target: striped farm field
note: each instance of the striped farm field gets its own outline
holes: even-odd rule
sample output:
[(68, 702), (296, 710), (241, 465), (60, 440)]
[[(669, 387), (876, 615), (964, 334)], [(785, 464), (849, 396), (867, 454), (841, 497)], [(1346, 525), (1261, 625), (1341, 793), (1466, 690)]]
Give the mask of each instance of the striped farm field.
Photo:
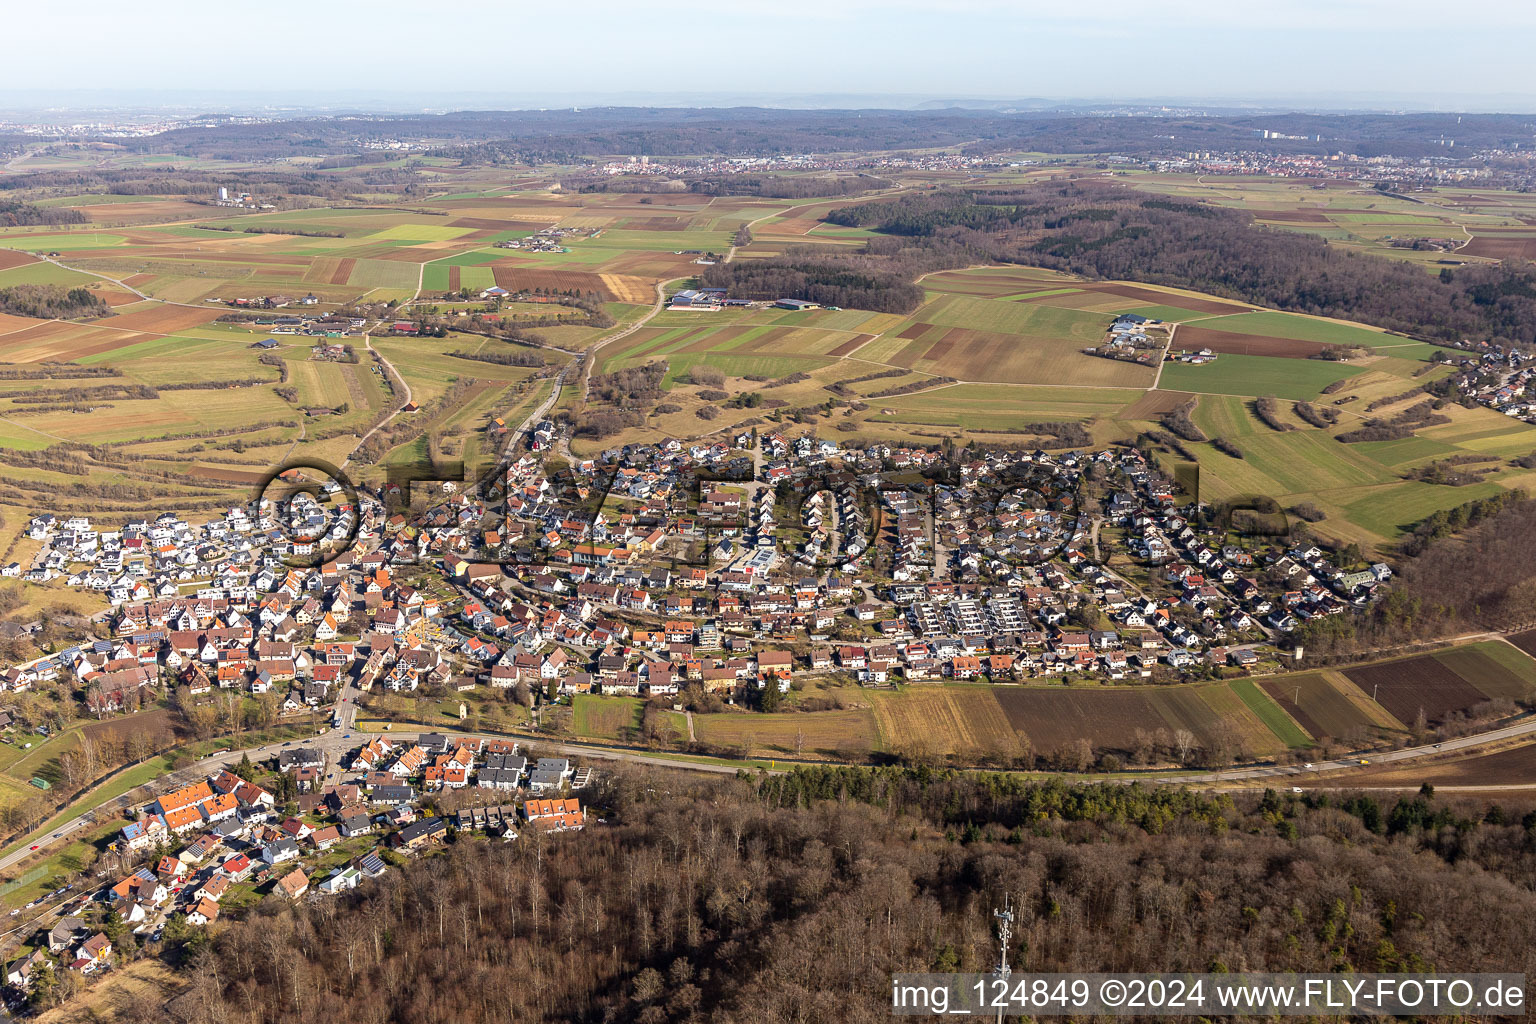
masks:
[(144, 332), (120, 331), (84, 325), (57, 323), (0, 336), (0, 358), (15, 362), (59, 362), (76, 361), (113, 352), (156, 337)]
[(113, 328), (120, 330), (153, 331), (163, 333), (173, 333), (178, 330), (210, 323), (223, 312), (215, 308), (192, 308), (162, 304), (158, 307), (150, 308), (113, 317), (109, 322)]
[(801, 752), (806, 756), (863, 758), (876, 747), (878, 736), (875, 715), (866, 708), (833, 711), (757, 713), (737, 711), (694, 715), (695, 736), (700, 741), (726, 747), (746, 747), (751, 755), (768, 757), (795, 753), (798, 735), (801, 739)]
[(1254, 682), (1282, 709), (1315, 739), (1331, 738), (1345, 742), (1384, 732), (1398, 732), (1402, 725), (1338, 671), (1321, 671), (1263, 678)]
[(1491, 699), (1524, 699), (1536, 691), (1536, 662), (1519, 650), (1500, 641), (1487, 641), (1442, 651), (1346, 669), (1344, 675), (1367, 694), (1373, 694), (1380, 704), (1402, 723), (1411, 724), (1422, 712), (1429, 724), (1438, 724), (1454, 712), (1464, 712)]
[(899, 692), (875, 691), (857, 691), (856, 699), (870, 704), (882, 747), (891, 751), (922, 751), (930, 753), (1013, 752), (1019, 748), (1019, 737), (996, 698), (993, 686), (907, 686)]
[(1105, 387), (1144, 387), (1151, 384), (1155, 371), (1149, 366), (1086, 355), (1082, 350), (1100, 343), (1110, 318), (1099, 314), (1071, 309), (956, 294), (941, 294), (924, 305), (905, 326), (894, 326), (860, 351), (860, 358), (968, 381), (990, 382), (1091, 385)]
[(1010, 301), (1029, 300), (1061, 295), (1081, 293), (1082, 289), (1077, 287), (1063, 287), (1025, 292), (1013, 295), (1004, 295), (1000, 297)]
[(1536, 689), (1536, 663), (1525, 652), (1505, 642), (1490, 640), (1435, 653), (1434, 657), (1490, 698), (1527, 699)]
[(1014, 297), (1021, 294), (1072, 287), (1076, 291), (1075, 278), (1049, 270), (1020, 267), (1005, 268), (978, 268), (929, 274), (921, 280), (922, 285), (928, 290), (991, 297)]
[(582, 295), (593, 292), (603, 301), (618, 301), (636, 303), (648, 303), (655, 300), (654, 284), (647, 280), (621, 275), (565, 270), (536, 269), (525, 264), (501, 264), (493, 264), (496, 284), (510, 291), (532, 291), (539, 288), (561, 292), (573, 290)]
[(1267, 693), (1259, 688), (1252, 679), (1234, 680), (1230, 688), (1249, 710), (1273, 733), (1290, 747), (1306, 746), (1313, 737)]
[(997, 686), (996, 697), (1014, 728), (1027, 734), (1034, 750), (1047, 754), (1068, 749), (1085, 739), (1097, 750), (1128, 751), (1138, 729), (1151, 734), (1160, 729), (1170, 734), (1186, 728), (1202, 748), (1241, 751), (1259, 757), (1284, 750), (1295, 737), (1295, 723), (1289, 725), (1281, 737), (1225, 683), (1206, 686), (1083, 688), (1031, 686)]
[[(435, 260), (426, 264), (423, 270), (423, 288), (429, 291), (450, 291), (457, 290), (451, 280), (457, 268), (477, 267), (501, 259), (505, 256), (505, 250), (481, 249), (474, 250)], [(494, 275), (485, 275), (490, 284), (480, 286), (487, 287), (494, 283)]]

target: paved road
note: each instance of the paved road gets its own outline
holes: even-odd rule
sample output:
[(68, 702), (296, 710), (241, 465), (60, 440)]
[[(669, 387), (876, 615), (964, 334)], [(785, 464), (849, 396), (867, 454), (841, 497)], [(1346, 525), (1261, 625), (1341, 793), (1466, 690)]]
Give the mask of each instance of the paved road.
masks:
[[(1466, 750), (1487, 744), (1536, 734), (1536, 715), (1530, 715), (1497, 729), (1434, 743), (1386, 751), (1370, 751), (1331, 760), (1314, 762), (1309, 765), (1276, 765), (1231, 769), (1197, 774), (1181, 773), (1148, 777), (1160, 782), (1199, 785), (1219, 784), (1274, 779), (1305, 787), (1323, 773), (1338, 772), (1359, 768), (1365, 763), (1377, 765), (1408, 761), (1424, 757)], [(1330, 777), (1329, 782), (1336, 782), (1336, 777)]]
[[(367, 743), (370, 739), (380, 735), (398, 743), (397, 737), (413, 737), (426, 729), (411, 724), (394, 731), (365, 733), (350, 728), (356, 721), (356, 690), (347, 687), (343, 726), (323, 735), (216, 753), (153, 781), (156, 793), (168, 792), (215, 774), (219, 769), (235, 765), (247, 754), (254, 763), (276, 757), (282, 749), (302, 746), (315, 748), (330, 758), (329, 782), (344, 774), (340, 767), (342, 755)], [(622, 761), (723, 774), (736, 774), (736, 766), (702, 762), (679, 757), (653, 756), (640, 752), (548, 740), (534, 737), (510, 737), (521, 743), (588, 760)], [(102, 801), (72, 820), (53, 828), (42, 837), (31, 836), (28, 843), (0, 860), (0, 871), (7, 870), (31, 856), (64, 843), (78, 830), (94, 828), (98, 821), (120, 816), (129, 802), (125, 796)], [(489, 740), (510, 738), (504, 735), (443, 729), (453, 735)]]
[[(1388, 764), (1459, 751), (1536, 734), (1536, 713), (1494, 730), (1435, 743), (1383, 752), (1370, 752), (1304, 765), (1265, 765), (1204, 772), (1152, 772), (1118, 777), (1117, 781), (1213, 787), (1268, 781), (1304, 788), (1316, 784), (1324, 774), (1336, 788), (1340, 774), (1362, 767), (1362, 760), (1373, 765)], [(343, 775), (339, 765), (343, 753), (361, 746), (374, 736), (414, 736), (422, 729), (411, 724), (392, 732), (362, 733), (352, 728), (356, 720), (356, 691), (349, 685), (340, 706), (344, 726), (320, 736), (218, 753), (162, 777), (154, 783), (157, 792), (166, 792), (210, 775), (249, 756), (253, 762), (275, 757), (283, 748), (302, 745), (317, 748), (331, 760), (330, 782)], [(536, 738), (514, 737), (520, 742), (586, 760), (614, 761), (731, 775), (739, 771), (735, 765)], [(45, 851), (68, 840), (77, 830), (94, 827), (98, 820), (119, 815), (128, 802), (122, 796), (101, 803), (0, 859), (0, 872), (13, 867), (37, 850)], [(505, 735), (447, 730), (451, 733), (481, 739), (507, 739)]]

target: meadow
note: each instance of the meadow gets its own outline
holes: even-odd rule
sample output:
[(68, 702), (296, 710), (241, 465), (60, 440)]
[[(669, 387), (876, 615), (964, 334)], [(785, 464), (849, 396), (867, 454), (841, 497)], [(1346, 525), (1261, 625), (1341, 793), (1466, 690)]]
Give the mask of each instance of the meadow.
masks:
[[(602, 348), (596, 373), (665, 360), (669, 411), (604, 442), (576, 441), (579, 453), (655, 435), (709, 436), (764, 414), (763, 408), (724, 409), (707, 423), (697, 415), (706, 403), (688, 373), (701, 364), (724, 372), (729, 391), (756, 391), (791, 408), (812, 408), (843, 396), (824, 423), (850, 441), (938, 441), (957, 432), (990, 443), (1016, 443), (1039, 421), (1079, 421), (1098, 445), (1134, 437), (1192, 396), (1202, 430), (1240, 445), (1241, 460), (1196, 443), (1205, 494), (1265, 493), (1325, 510), (1319, 532), (1378, 548), (1419, 517), (1532, 476), (1503, 465), (1473, 488), (1447, 488), (1406, 479), (1426, 462), (1467, 452), (1514, 458), (1536, 450), (1536, 431), (1501, 416), (1450, 409), (1452, 421), (1399, 441), (1346, 445), (1335, 436), (1363, 422), (1365, 406), (1450, 371), (1423, 369), (1442, 349), (1361, 325), (1267, 310), (1217, 296), (1124, 281), (1087, 281), (1034, 267), (999, 266), (937, 272), (923, 277), (924, 301), (907, 316), (858, 310), (662, 312), (621, 342)], [(829, 230), (818, 218), (850, 199), (783, 200), (686, 194), (568, 193), (498, 181), (487, 171), (420, 160), (426, 191), (399, 205), (383, 189), (358, 202), (258, 212), (203, 207), (174, 196), (46, 196), (44, 201), (86, 210), (91, 223), (68, 229), (8, 229), (1, 234), (0, 282), (86, 284), (119, 314), (93, 323), (44, 324), (0, 318), (0, 361), (64, 359), (121, 369), (125, 381), (163, 388), (195, 381), (271, 380), (275, 373), (257, 362), (250, 332), (213, 323), (228, 300), (315, 294), (323, 309), (357, 301), (442, 303), (446, 292), (500, 287), (578, 293), (602, 301), (618, 327), (538, 327), (550, 345), (579, 352), (651, 311), (660, 283), (681, 288), (696, 270), (690, 250), (725, 252), (738, 225), (753, 223), (754, 241), (736, 254), (748, 260), (795, 245), (859, 246), (866, 231)], [(311, 366), (302, 344), (284, 342), (296, 403), (275, 394), (276, 383), (236, 386), (211, 405), (201, 391), (162, 391), (157, 399), (105, 399), (91, 412), (22, 413), (0, 396), (0, 443), (33, 451), (61, 440), (117, 445), (155, 460), (143, 468), (234, 473), (261, 459), (309, 450), (341, 453), (392, 401), (369, 367)], [(1526, 199), (1452, 189), (1425, 205), (1338, 187), (1239, 178), (1206, 185), (1175, 176), (1131, 175), (1137, 188), (1248, 209), (1264, 224), (1343, 234), (1350, 245), (1377, 246), (1406, 225), (1425, 232), (1452, 215), (1479, 238), (1519, 238)], [(525, 395), (509, 391), (530, 374), (446, 354), (486, 342), (462, 335), (444, 342), (388, 338), (374, 344), (425, 402), (465, 377), (488, 383), (448, 429), (477, 428), (494, 408), (522, 404)], [(1219, 356), (1208, 365), (1143, 365), (1084, 354), (1122, 312), (1175, 324), (1171, 350), (1210, 346)], [(1343, 381), (1338, 427), (1321, 431), (1295, 416), (1292, 400), (1329, 401), (1321, 392)], [(558, 226), (567, 252), (541, 253), (495, 245)], [(1284, 434), (1256, 421), (1252, 401), (1274, 395)], [(1345, 362), (1313, 358), (1327, 345), (1355, 351)], [(346, 402), (347, 412), (316, 418), (304, 411)], [(550, 308), (508, 306), (503, 315), (536, 317)], [(58, 265), (22, 253), (59, 251)]]

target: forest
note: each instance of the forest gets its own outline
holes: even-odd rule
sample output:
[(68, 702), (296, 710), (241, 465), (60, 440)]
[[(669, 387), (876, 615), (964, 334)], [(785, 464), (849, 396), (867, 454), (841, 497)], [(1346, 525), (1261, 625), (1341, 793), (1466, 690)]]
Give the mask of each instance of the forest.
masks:
[[(195, 200), (213, 196), (221, 185), (266, 196), (299, 196), (317, 200), (347, 199), (356, 193), (369, 191), (369, 185), (404, 185), (403, 194), (410, 197), (417, 190), (415, 171), (407, 169), (363, 165), (339, 174), (254, 168), (215, 172), (169, 167), (40, 171), (0, 176), (0, 191), (47, 189), (62, 195), (87, 196), (95, 194), (141, 196), (180, 196)], [(279, 202), (281, 209), (306, 205), (307, 199)], [(62, 207), (58, 212), (79, 213)], [(44, 208), (45, 214), (56, 212), (50, 208)], [(57, 223), (79, 223), (71, 220)]]
[(872, 190), (891, 187), (891, 180), (865, 173), (828, 175), (783, 174), (748, 175), (738, 174), (719, 176), (671, 178), (640, 175), (587, 174), (562, 180), (562, 187), (568, 191), (591, 192), (619, 192), (632, 194), (688, 192), (716, 196), (753, 196), (784, 199), (856, 196)]
[(78, 224), (87, 223), (89, 218), (78, 210), (65, 207), (42, 207), (27, 203), (8, 201), (0, 201), (0, 227), (32, 226)]
[(733, 297), (763, 300), (793, 297), (828, 306), (849, 307), (879, 312), (910, 313), (923, 303), (924, 293), (915, 278), (931, 271), (963, 266), (980, 257), (980, 250), (950, 240), (928, 239), (873, 238), (858, 252), (829, 252), (794, 246), (780, 256), (710, 265), (697, 276), (702, 286), (726, 288)]
[(0, 289), (0, 312), (39, 319), (71, 319), (79, 317), (99, 317), (111, 314), (110, 306), (94, 293), (83, 287), (68, 288), (58, 285), (19, 284)]
[[(1040, 266), (1098, 279), (1125, 279), (1186, 288), (1296, 312), (1362, 321), (1409, 335), (1445, 342), (1468, 338), (1536, 346), (1536, 270), (1518, 261), (1445, 269), (1436, 277), (1404, 262), (1344, 250), (1310, 234), (1255, 227), (1247, 213), (1186, 202), (1154, 198), (1114, 184), (1081, 181), (997, 193), (948, 190), (831, 211), (826, 219), (837, 224), (863, 226), (950, 254), (958, 249), (986, 252), (994, 260)], [(753, 271), (764, 276), (787, 259), (754, 261)]]
[[(665, 361), (653, 361), (640, 366), (631, 367), (591, 376), (587, 404), (580, 408), (574, 432), (575, 436), (600, 439), (642, 424), (646, 417), (667, 392), (661, 387), (669, 366)], [(571, 418), (573, 414), (570, 409), (558, 410), (557, 418)]]
[(1422, 642), (1467, 631), (1499, 629), (1504, 631), (1536, 625), (1536, 548), (1529, 540), (1536, 532), (1536, 502), (1517, 489), (1468, 502), (1414, 523), (1398, 546), (1406, 556), (1385, 596), (1362, 615), (1328, 616), (1305, 622), (1295, 633), (1295, 642), (1305, 647), (1309, 662), (1337, 661), (1382, 647)]
[(985, 970), (996, 951), (990, 911), (1011, 896), (1017, 917), (1009, 959), (1021, 970), (1529, 971), (1536, 940), (1536, 815), (1433, 796), (1207, 795), (1166, 787), (1080, 785), (917, 769), (800, 768), (786, 775), (718, 779), (618, 767), (584, 797), (606, 819), (572, 835), (523, 834), (514, 842), (484, 842), (453, 834), (443, 849), (343, 896), (307, 904), (269, 898), (245, 920), (207, 932), (180, 931), (164, 951), (188, 982), (165, 1010), (145, 1004), (140, 1019), (191, 1024), (454, 1022), (720, 1022), (724, 1024), (888, 1021), (889, 974), (909, 970)]

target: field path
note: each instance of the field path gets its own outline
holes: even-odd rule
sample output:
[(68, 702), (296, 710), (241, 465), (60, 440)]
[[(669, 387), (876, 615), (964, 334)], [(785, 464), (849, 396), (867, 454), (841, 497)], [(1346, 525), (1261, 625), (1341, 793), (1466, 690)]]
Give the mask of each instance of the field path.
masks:
[(141, 291), (119, 279), (109, 277), (99, 273), (69, 266), (57, 260), (42, 254), (39, 259), (64, 269), (83, 274), (113, 283), (144, 300), (160, 302), (167, 305), (183, 306), (188, 308), (207, 309), (208, 305), (177, 302), (158, 299)]
[(1167, 343), (1161, 353), (1154, 379), (1149, 390), (1158, 390), (1161, 374), (1170, 354), (1178, 323), (1170, 323), (1169, 326)]
[(666, 300), (665, 290), (668, 285), (687, 278), (676, 278), (668, 281), (658, 282), (655, 287), (657, 298), (650, 311), (640, 318), (612, 334), (597, 341), (586, 350), (579, 397), (581, 401), (585, 401), (592, 369), (596, 362), (596, 355), (599, 349), (630, 335), (650, 321), (665, 308)]
[[(342, 463), (342, 469), (351, 461), (352, 455), (378, 431), (400, 414), (413, 400), (409, 383), (382, 354), (371, 348), (371, 335), (364, 334), (365, 349), (373, 353), (393, 383), (403, 389), (404, 395), (398, 406), (363, 435)], [(416, 288), (411, 298), (400, 304), (400, 308), (404, 309), (419, 297), (423, 285), (425, 264), (418, 264), (418, 280)]]
[(387, 360), (382, 354), (371, 348), (371, 335), (364, 334), (365, 349), (374, 354), (391, 379), (392, 383), (397, 383), (404, 392), (403, 399), (396, 408), (362, 436), (342, 464), (342, 469), (351, 461), (352, 455), (378, 431), (387, 424), (405, 408), (412, 400), (412, 393), (408, 382)]

